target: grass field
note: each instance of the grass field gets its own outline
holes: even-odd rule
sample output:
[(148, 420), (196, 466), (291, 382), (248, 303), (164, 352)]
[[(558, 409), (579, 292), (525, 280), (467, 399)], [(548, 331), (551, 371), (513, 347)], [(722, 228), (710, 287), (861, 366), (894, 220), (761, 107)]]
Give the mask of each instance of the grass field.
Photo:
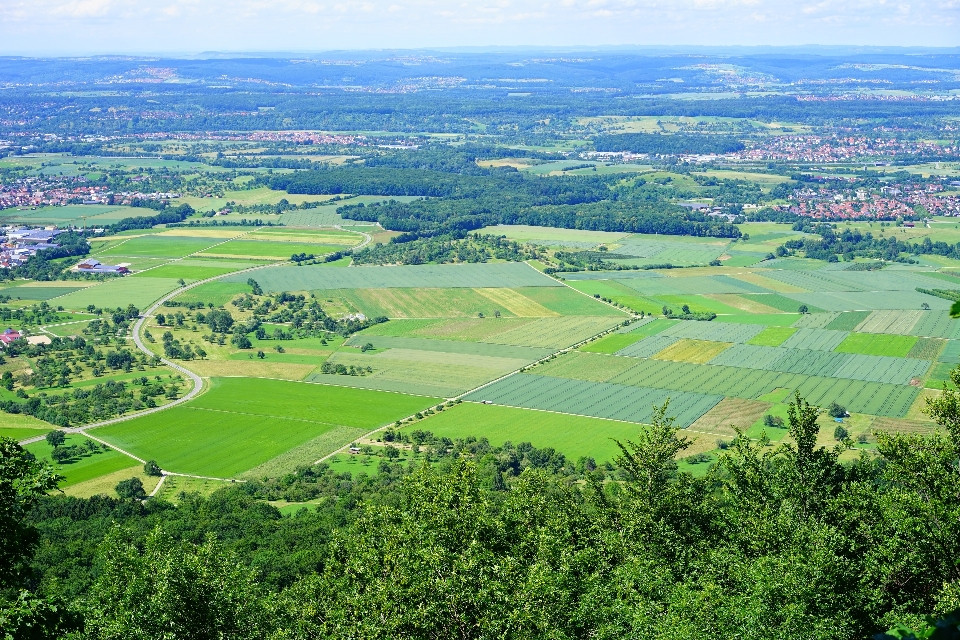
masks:
[(620, 452), (614, 440), (634, 440), (642, 427), (632, 423), (494, 405), (484, 405), (466, 402), (438, 413), (407, 428), (429, 430), (439, 437), (462, 438), (470, 436), (485, 437), (496, 447), (507, 441), (515, 443), (530, 442), (539, 447), (552, 447), (574, 461), (583, 456), (593, 457), (597, 462), (610, 461)]
[(252, 469), (307, 443), (330, 430), (343, 427), (369, 430), (404, 417), (433, 404), (435, 399), (357, 389), (252, 378), (212, 379), (210, 390), (187, 405), (98, 429), (96, 435), (146, 459), (155, 459), (163, 468), (177, 472), (220, 477), (231, 477)]
[(619, 333), (606, 336), (588, 344), (580, 348), (581, 351), (595, 353), (612, 354), (616, 353), (642, 339), (643, 337), (632, 333), (620, 334)]
[[(312, 244), (301, 242), (289, 242), (283, 241), (275, 242), (245, 238), (241, 240), (230, 240), (222, 244), (218, 244), (198, 253), (197, 256), (230, 257), (257, 260), (289, 260), (291, 255), (303, 253), (307, 254), (320, 255), (331, 253), (341, 247), (319, 244)], [(116, 250), (122, 250), (121, 246)]]
[(189, 283), (218, 276), (247, 268), (252, 265), (237, 264), (233, 267), (221, 266), (208, 266), (179, 262), (168, 264), (135, 274), (133, 277), (144, 278), (182, 279)]
[(881, 356), (905, 357), (917, 343), (918, 339), (912, 336), (890, 335), (862, 333), (851, 333), (834, 349), (839, 352)]
[[(226, 304), (242, 293), (250, 293), (251, 287), (244, 282), (224, 282), (220, 281), (203, 284), (184, 292), (176, 297), (177, 301), (194, 303), (201, 302), (206, 303), (210, 302), (217, 306)], [(246, 277), (258, 278), (261, 273), (255, 272)]]
[(155, 278), (122, 277), (109, 280), (97, 285), (71, 293), (56, 299), (56, 304), (61, 305), (66, 309), (83, 310), (89, 305), (104, 308), (124, 307), (131, 303), (142, 309), (165, 294), (179, 287), (176, 279), (159, 277)]
[(779, 346), (794, 334), (797, 330), (791, 327), (769, 326), (746, 342), (746, 344), (753, 345), (775, 347)]
[[(40, 459), (50, 462), (65, 479), (60, 486), (67, 487), (138, 465), (138, 462), (114, 450), (89, 453), (70, 463), (60, 464), (53, 463), (50, 457), (52, 447), (44, 441), (26, 445), (26, 449)], [(90, 439), (77, 434), (67, 434), (65, 445), (85, 445)]]
[(134, 237), (95, 254), (102, 262), (125, 257), (178, 258), (199, 252), (224, 240), (216, 238), (202, 238), (183, 236), (149, 235), (148, 236)]
[(708, 362), (731, 346), (733, 343), (717, 342), (689, 339), (682, 339), (652, 356), (657, 359), (702, 364)]
[(24, 285), (6, 288), (2, 290), (4, 295), (10, 296), (13, 298), (34, 301), (48, 301), (86, 288), (86, 284), (72, 286), (68, 285), (64, 286), (36, 286)]

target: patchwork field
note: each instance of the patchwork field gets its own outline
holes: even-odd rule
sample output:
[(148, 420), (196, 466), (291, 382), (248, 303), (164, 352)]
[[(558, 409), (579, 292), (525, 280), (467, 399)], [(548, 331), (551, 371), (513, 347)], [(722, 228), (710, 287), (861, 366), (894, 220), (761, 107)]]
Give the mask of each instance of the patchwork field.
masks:
[[(102, 282), (13, 283), (0, 290), (23, 306), (46, 300), (69, 311), (135, 305), (142, 308), (186, 282), (219, 278), (176, 296), (176, 302), (225, 307), (240, 324), (252, 314), (229, 303), (250, 290), (252, 276), (268, 296), (282, 291), (304, 293), (334, 318), (356, 313), (390, 320), (344, 338), (331, 332), (281, 340), (249, 333), (250, 349), (210, 343), (206, 325), (171, 329), (178, 340), (206, 349), (204, 358), (179, 363), (209, 380), (209, 389), (186, 405), (96, 430), (95, 435), (173, 471), (220, 478), (251, 478), (281, 474), (327, 455), (370, 431), (452, 398), (465, 401), (412, 424), (446, 438), (486, 437), (494, 444), (526, 441), (560, 450), (572, 460), (585, 455), (604, 462), (618, 453), (614, 440), (634, 438), (656, 406), (670, 400), (670, 414), (698, 440), (695, 451), (713, 454), (717, 438), (731, 439), (739, 428), (758, 438), (767, 412), (780, 416), (795, 390), (817, 405), (842, 404), (866, 434), (873, 423), (924, 431), (932, 425), (919, 410), (960, 361), (960, 322), (949, 317), (950, 301), (917, 292), (916, 287), (960, 289), (960, 281), (921, 264), (891, 267), (872, 272), (844, 271), (851, 265), (794, 258), (765, 260), (766, 255), (794, 231), (767, 224), (747, 242), (529, 227), (497, 227), (479, 230), (569, 251), (606, 246), (622, 265), (680, 264), (703, 265), (723, 255), (721, 267), (569, 272), (554, 279), (521, 262), (355, 268), (349, 258), (326, 265), (277, 265), (243, 274), (234, 271), (288, 260), (292, 253), (320, 254), (356, 245), (364, 236), (322, 225), (341, 222), (332, 207), (284, 213), (297, 227), (142, 230), (98, 240), (95, 255), (107, 262), (130, 262), (136, 275)], [(70, 471), (70, 485), (85, 493), (139, 471), (127, 457), (111, 451), (77, 461)], [(79, 335), (91, 316), (74, 314), (68, 324), (43, 329), (49, 335)], [(23, 439), (44, 433), (44, 423), (0, 425), (0, 431)], [(289, 317), (262, 319), (267, 333), (296, 329)], [(717, 314), (712, 320), (679, 320), (685, 306), (692, 313)], [(157, 353), (162, 329), (151, 323)], [(783, 429), (770, 431), (774, 440), (784, 437)], [(46, 456), (43, 443), (30, 446)]]
[[(258, 281), (265, 292), (330, 289), (437, 288), (496, 288), (562, 286), (562, 284), (540, 273), (523, 263), (502, 263), (498, 264), (463, 264), (383, 267), (361, 267), (346, 269), (331, 269), (323, 266), (279, 267), (266, 271), (258, 277)], [(246, 277), (228, 277), (225, 282), (246, 282)]]

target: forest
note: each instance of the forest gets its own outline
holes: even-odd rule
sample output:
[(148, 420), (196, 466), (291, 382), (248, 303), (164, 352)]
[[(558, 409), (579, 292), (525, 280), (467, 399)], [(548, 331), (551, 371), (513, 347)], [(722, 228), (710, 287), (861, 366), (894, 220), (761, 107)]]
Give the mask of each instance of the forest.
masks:
[[(656, 410), (652, 427), (619, 444), (621, 455), (607, 468), (522, 444), (493, 448), (484, 440), (442, 440), (420, 432), (411, 433), (437, 463), (401, 466), (385, 458), (375, 476), (339, 474), (319, 464), (280, 479), (242, 483), (205, 497), (184, 496), (178, 504), (102, 497), (83, 499), (44, 494), (58, 483), (55, 474), (8, 439), (2, 440), (0, 527), (3, 537), (0, 621), (13, 637), (57, 637), (68, 632), (87, 638), (225, 637), (236, 638), (392, 637), (657, 638), (743, 637), (863, 638), (903, 623), (925, 631), (927, 614), (946, 615), (960, 606), (956, 559), (960, 554), (960, 483), (955, 464), (960, 451), (960, 392), (954, 388), (929, 405), (943, 432), (931, 435), (878, 435), (877, 457), (865, 456), (849, 465), (837, 461), (846, 444), (816, 446), (818, 409), (795, 396), (787, 416), (791, 445), (737, 437), (706, 477), (677, 471), (675, 460), (691, 443), (673, 426), (668, 404)], [(285, 517), (258, 497), (318, 498), (316, 508)]]

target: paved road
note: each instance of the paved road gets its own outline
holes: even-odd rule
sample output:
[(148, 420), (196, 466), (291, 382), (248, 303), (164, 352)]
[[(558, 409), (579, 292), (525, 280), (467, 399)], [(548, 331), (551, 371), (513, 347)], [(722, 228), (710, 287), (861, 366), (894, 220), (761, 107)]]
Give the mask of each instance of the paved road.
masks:
[[(80, 432), (94, 440), (101, 441), (87, 433), (86, 430), (105, 426), (159, 412), (181, 404), (190, 400), (200, 393), (203, 387), (203, 381), (200, 376), (180, 365), (165, 358), (161, 358), (161, 362), (183, 375), (191, 381), (193, 386), (187, 393), (180, 398), (160, 407), (153, 408), (82, 426), (61, 429), (69, 433), (76, 433)], [(179, 288), (165, 295), (150, 306), (147, 310), (143, 312), (133, 328), (133, 334), (135, 345), (143, 352), (151, 357), (155, 354), (143, 342), (140, 335), (142, 327), (155, 310), (168, 300), (188, 290), (230, 275), (234, 275), (271, 267), (279, 265), (269, 264), (220, 275), (195, 282)], [(20, 441), (21, 445), (42, 441), (45, 435)], [(129, 453), (121, 450), (109, 443), (104, 443), (136, 460), (143, 461)]]

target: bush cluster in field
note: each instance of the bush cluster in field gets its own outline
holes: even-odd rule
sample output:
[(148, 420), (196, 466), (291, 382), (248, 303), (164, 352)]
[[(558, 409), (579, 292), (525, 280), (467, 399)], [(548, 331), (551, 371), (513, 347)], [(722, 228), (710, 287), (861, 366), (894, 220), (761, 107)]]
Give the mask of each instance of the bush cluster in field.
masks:
[[(49, 324), (61, 321), (65, 318), (58, 315), (57, 311), (63, 311), (63, 307), (59, 307), (55, 309), (46, 302), (42, 302), (28, 307), (15, 308), (5, 307), (0, 307), (0, 322), (7, 322), (16, 321), (24, 326)], [(0, 302), (10, 302), (10, 296), (0, 296)]]
[[(213, 303), (179, 303), (172, 301), (165, 303), (169, 307), (186, 309), (166, 314), (157, 314), (155, 318), (159, 325), (180, 328), (189, 327), (196, 330), (198, 324), (207, 325), (212, 333), (201, 336), (206, 342), (223, 346), (228, 342), (240, 349), (252, 349), (251, 333), (258, 340), (291, 340), (301, 338), (319, 337), (324, 345), (335, 333), (345, 337), (374, 325), (387, 321), (386, 317), (363, 319), (355, 317), (336, 319), (326, 313), (312, 293), (309, 298), (303, 295), (283, 292), (265, 296), (259, 285), (252, 279), (248, 281), (252, 290), (234, 299), (230, 304), (240, 313), (250, 316), (242, 322), (227, 309), (214, 307)], [(207, 357), (204, 349), (181, 343), (168, 330), (162, 337), (166, 357), (187, 360)], [(275, 327), (270, 332), (264, 323), (287, 325), (288, 329)], [(147, 331), (144, 336), (150, 341), (156, 341)], [(327, 373), (342, 373), (337, 369)], [(355, 374), (363, 375), (359, 370)]]

